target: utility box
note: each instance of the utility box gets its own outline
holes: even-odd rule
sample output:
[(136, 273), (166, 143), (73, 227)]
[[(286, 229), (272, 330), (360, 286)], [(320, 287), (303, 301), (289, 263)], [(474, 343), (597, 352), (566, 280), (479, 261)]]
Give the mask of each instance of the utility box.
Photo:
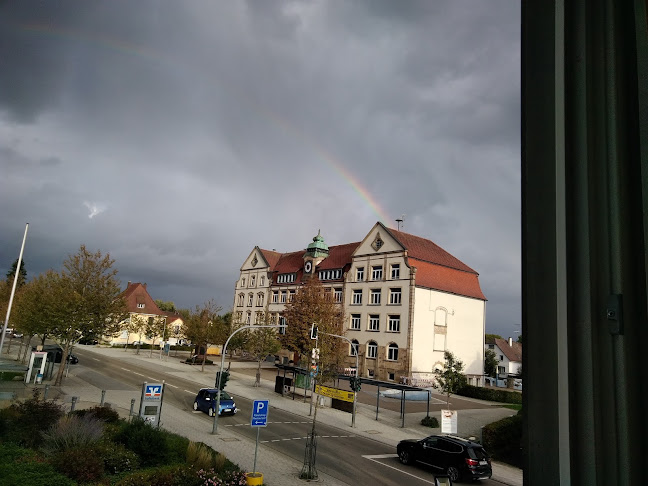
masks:
[(140, 404), (139, 416), (147, 422), (159, 427), (162, 404), (163, 400), (164, 386), (164, 382), (160, 383), (150, 383), (144, 382), (142, 386), (142, 392)]

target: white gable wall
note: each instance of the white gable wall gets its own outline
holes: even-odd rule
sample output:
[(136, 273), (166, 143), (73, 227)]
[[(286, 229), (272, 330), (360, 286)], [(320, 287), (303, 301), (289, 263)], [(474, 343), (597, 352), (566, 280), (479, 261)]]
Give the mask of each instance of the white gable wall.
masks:
[[(435, 366), (444, 364), (444, 350), (450, 351), (464, 363), (464, 373), (468, 375), (483, 375), (484, 349), (483, 345), (485, 302), (480, 300), (423, 288), (416, 288), (412, 346), (412, 374), (414, 378), (430, 378)], [(445, 341), (442, 331), (446, 330)]]

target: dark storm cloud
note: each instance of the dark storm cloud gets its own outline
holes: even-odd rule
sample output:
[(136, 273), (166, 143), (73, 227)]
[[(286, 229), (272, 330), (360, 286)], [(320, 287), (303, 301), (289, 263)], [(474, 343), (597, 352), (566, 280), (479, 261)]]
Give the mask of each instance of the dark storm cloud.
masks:
[(404, 213), (406, 231), (430, 238), (480, 272), (490, 315), (503, 325), (519, 320), (519, 308), (511, 303), (519, 293), (519, 5), (511, 2), (409, 1), (164, 2), (151, 0), (134, 2), (13, 2), (0, 5), (0, 168), (5, 176), (0, 183), (0, 202), (9, 215), (0, 221), (0, 268), (13, 262), (25, 222), (30, 221), (28, 270), (36, 272), (59, 264), (82, 243), (115, 256), (122, 281), (146, 281), (156, 297), (190, 308), (215, 296), (221, 305), (231, 306), (233, 283), (241, 263), (254, 245), (286, 252), (305, 247), (320, 227), (330, 245), (360, 240), (379, 217), (366, 198), (384, 209), (388, 225)]

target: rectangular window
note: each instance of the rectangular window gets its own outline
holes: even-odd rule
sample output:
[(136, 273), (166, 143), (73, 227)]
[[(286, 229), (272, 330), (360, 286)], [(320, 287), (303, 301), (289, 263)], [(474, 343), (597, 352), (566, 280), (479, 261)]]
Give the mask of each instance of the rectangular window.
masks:
[(274, 303), (278, 303), (279, 299), (279, 292), (277, 291), (273, 291), (272, 296), (272, 302)]
[(295, 290), (291, 290), (290, 292), (289, 290), (289, 295), (288, 299), (289, 302), (293, 302), (295, 297)]
[(390, 381), (394, 381), (395, 379), (395, 373), (391, 372), (389, 372), (388, 375), (388, 380)]
[(249, 325), (251, 324), (251, 313), (249, 312), (247, 312), (246, 320), (246, 324)]
[(373, 305), (379, 305), (381, 302), (381, 289), (371, 289), (371, 294), (370, 303)]
[(246, 280), (247, 279), (243, 278), (241, 280), (241, 287), (245, 287), (245, 284)]
[[(281, 326), (285, 326), (286, 322), (286, 321), (285, 317), (279, 317), (279, 325)], [(280, 327), (279, 330), (279, 334), (286, 334), (286, 328), (284, 327)]]
[(256, 280), (256, 275), (255, 277), (254, 275), (250, 277), (250, 286), (253, 287), (255, 286)]
[(379, 315), (369, 315), (368, 328), (369, 331), (379, 331)]
[(139, 303), (136, 305), (138, 306), (136, 307), (141, 309), (145, 307), (145, 304), (143, 303)]
[(350, 329), (353, 330), (360, 330), (361, 326), (361, 315), (359, 314), (351, 314)]
[(239, 306), (243, 306), (244, 304), (244, 294), (239, 294), (238, 296), (238, 300), (237, 305)]
[(257, 296), (257, 305), (258, 307), (263, 306), (264, 296), (264, 294), (263, 293), (259, 293)]
[(376, 281), (381, 280), (382, 280), (383, 273), (383, 267), (381, 266), (373, 266), (372, 269), (372, 280)]
[(362, 304), (362, 289), (357, 289), (353, 290), (353, 298), (352, 303), (356, 305), (358, 305)]
[(356, 281), (363, 281), (364, 279), (364, 267), (357, 267), (356, 272)]
[(281, 294), (281, 303), (286, 303), (287, 297), (287, 291), (282, 291)]
[(249, 294), (248, 297), (248, 304), (246, 305), (251, 306), (253, 305), (253, 294)]
[[(374, 342), (370, 342), (367, 346), (367, 358), (374, 359), (377, 357), (377, 344)], [(372, 375), (373, 377), (373, 370), (368, 370), (371, 377)]]
[(401, 289), (399, 288), (391, 288), (390, 291), (390, 298), (389, 303), (392, 304), (401, 304)]
[(392, 264), (391, 267), (391, 278), (392, 280), (396, 280), (400, 278), (400, 265), (398, 264)]
[(260, 278), (260, 286), (264, 286), (265, 282), (265, 278), (266, 277), (262, 276)]
[(388, 319), (388, 331), (391, 332), (400, 332), (400, 316), (398, 315), (390, 315)]
[(342, 302), (342, 294), (343, 296), (342, 289), (340, 288), (335, 288), (334, 291), (334, 300), (337, 304), (338, 303)]

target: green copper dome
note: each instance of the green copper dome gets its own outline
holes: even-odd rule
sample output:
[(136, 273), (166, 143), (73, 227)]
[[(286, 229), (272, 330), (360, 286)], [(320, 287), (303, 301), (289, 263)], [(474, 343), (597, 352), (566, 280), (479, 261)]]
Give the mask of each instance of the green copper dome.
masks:
[(319, 257), (324, 257), (328, 256), (329, 252), (328, 246), (320, 234), (319, 229), (317, 236), (313, 237), (313, 242), (308, 245), (307, 249), (307, 253), (314, 258)]

